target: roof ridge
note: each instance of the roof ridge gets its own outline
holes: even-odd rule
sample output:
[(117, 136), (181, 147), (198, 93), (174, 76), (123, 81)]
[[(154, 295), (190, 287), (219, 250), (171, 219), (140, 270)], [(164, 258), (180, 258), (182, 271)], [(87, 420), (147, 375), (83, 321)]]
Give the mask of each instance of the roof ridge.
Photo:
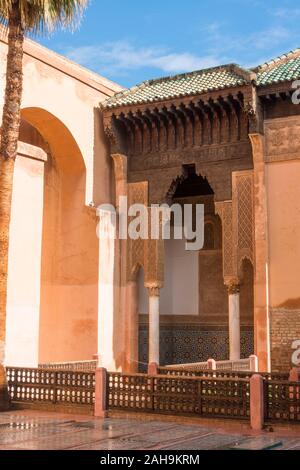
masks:
[[(211, 81), (210, 75), (216, 74), (219, 72), (227, 72), (227, 74), (232, 76), (238, 82), (249, 83), (253, 80), (255, 75), (253, 71), (242, 67), (238, 64), (234, 63), (230, 63), (213, 67), (167, 76), (143, 81), (139, 84), (118, 93), (103, 102), (101, 107), (105, 108), (108, 104), (113, 107), (120, 105), (120, 102), (128, 97), (134, 99), (135, 96), (143, 93), (143, 89), (150, 89), (160, 85), (176, 83), (182, 79), (182, 81), (194, 77), (199, 77)], [(147, 99), (154, 101), (159, 101), (159, 96), (152, 96)], [(182, 93), (187, 96), (193, 95), (196, 92), (192, 90), (190, 94), (185, 91)], [(135, 101), (137, 102), (143, 102), (143, 98), (137, 97)], [(172, 95), (174, 97), (181, 95), (181, 91)], [(214, 85), (212, 88), (208, 85), (207, 90), (214, 89)], [(224, 88), (221, 85), (217, 85), (217, 87)]]
[(296, 48), (288, 52), (282, 54), (253, 68), (252, 70), (257, 73), (264, 72), (262, 71), (270, 70), (275, 67), (290, 60), (300, 57), (300, 48)]
[(291, 81), (300, 78), (300, 48), (297, 48), (281, 55), (255, 68), (249, 69), (241, 66), (235, 63), (226, 64), (199, 70), (147, 80), (108, 99), (103, 102), (103, 108), (115, 108), (140, 104), (153, 103), (161, 101), (193, 96), (217, 90), (253, 84), (258, 87), (261, 87), (272, 84)]
[(102, 106), (103, 104), (104, 106), (106, 101), (111, 101), (115, 99), (117, 99), (132, 93), (139, 89), (139, 90), (144, 87), (148, 85), (149, 85), (150, 80), (145, 80), (139, 84), (135, 85), (134, 86), (123, 90), (119, 92), (108, 98), (102, 102)]
[(165, 76), (157, 78), (151, 79), (141, 83), (141, 85), (144, 83), (152, 85), (152, 84), (159, 83), (166, 81), (169, 81), (176, 80), (179, 78), (185, 78), (190, 77), (194, 75), (204, 74), (212, 72), (215, 72), (219, 70), (236, 71), (236, 69), (239, 69), (249, 73), (251, 71), (247, 69), (240, 66), (239, 64), (235, 63), (229, 63), (227, 64), (219, 65), (217, 66), (200, 69), (189, 72), (186, 72), (173, 75)]

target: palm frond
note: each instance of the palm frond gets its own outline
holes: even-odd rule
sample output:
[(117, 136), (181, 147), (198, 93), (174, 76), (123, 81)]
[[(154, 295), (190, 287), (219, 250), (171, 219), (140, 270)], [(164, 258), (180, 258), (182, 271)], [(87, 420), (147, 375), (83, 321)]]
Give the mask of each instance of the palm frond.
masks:
[(38, 34), (53, 31), (56, 27), (67, 28), (73, 30), (77, 28), (81, 20), (84, 10), (88, 6), (89, 0), (0, 0), (0, 23), (7, 27), (9, 18), (14, 4), (16, 1), (18, 4), (20, 19), (20, 26), (23, 30), (32, 34)]

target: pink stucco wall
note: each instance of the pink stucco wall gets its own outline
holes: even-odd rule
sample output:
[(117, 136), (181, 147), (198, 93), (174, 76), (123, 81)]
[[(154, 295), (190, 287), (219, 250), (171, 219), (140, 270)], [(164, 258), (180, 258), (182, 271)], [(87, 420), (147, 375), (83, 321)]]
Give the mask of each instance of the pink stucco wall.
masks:
[(300, 271), (300, 183), (300, 160), (289, 161), (272, 163), (267, 165), (268, 212), (269, 226), (269, 256), (270, 264), (269, 268), (270, 284), (270, 307), (275, 308), (300, 309), (300, 291), (299, 287)]
[(41, 257), (43, 211), (44, 161), (33, 159), (23, 156), (18, 156), (15, 166), (14, 179), (14, 189), (12, 203), (12, 212), (10, 234), (8, 292), (7, 323), (6, 364), (33, 367), (38, 365), (38, 350), (39, 328)]
[[(121, 89), (119, 86), (28, 40), (25, 44), (24, 67), (24, 87), (22, 105), (22, 117), (27, 126), (21, 137), (28, 143), (43, 149), (49, 154), (46, 163), (29, 155), (18, 156), (15, 170), (10, 240), (7, 321), (6, 363), (11, 365), (36, 366), (39, 362), (90, 359), (97, 351), (98, 293), (98, 240), (96, 236), (96, 213), (88, 206), (110, 202), (112, 197), (111, 180), (112, 170), (98, 113), (99, 103)], [(7, 47), (3, 37), (0, 41), (0, 113), (2, 112), (5, 81), (5, 63)]]

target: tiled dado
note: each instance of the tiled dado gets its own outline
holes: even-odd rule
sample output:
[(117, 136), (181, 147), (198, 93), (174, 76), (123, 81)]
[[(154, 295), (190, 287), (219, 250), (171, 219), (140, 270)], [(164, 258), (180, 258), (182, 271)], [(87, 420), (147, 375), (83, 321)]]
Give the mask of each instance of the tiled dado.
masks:
[[(213, 358), (216, 360), (226, 360), (229, 356), (229, 334), (225, 327), (205, 327), (198, 325), (185, 325), (160, 325), (160, 361), (161, 365), (200, 362)], [(139, 326), (139, 353), (140, 371), (145, 372), (148, 361), (148, 327), (145, 323)], [(241, 332), (241, 354), (242, 358), (248, 358), (254, 351), (254, 336), (252, 327), (242, 327)]]

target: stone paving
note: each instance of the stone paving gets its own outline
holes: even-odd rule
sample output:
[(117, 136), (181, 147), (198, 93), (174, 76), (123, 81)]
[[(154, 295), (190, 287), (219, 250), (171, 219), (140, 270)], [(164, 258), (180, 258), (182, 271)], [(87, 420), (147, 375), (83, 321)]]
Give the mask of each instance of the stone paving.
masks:
[(202, 450), (245, 449), (300, 450), (300, 427), (292, 431), (254, 434), (242, 427), (238, 430), (233, 430), (224, 423), (221, 429), (214, 424), (181, 424), (177, 422), (151, 420), (145, 421), (133, 419), (110, 418), (103, 420), (98, 420), (91, 417), (71, 416), (39, 412), (19, 411), (19, 412), (0, 413), (0, 450), (125, 450)]

